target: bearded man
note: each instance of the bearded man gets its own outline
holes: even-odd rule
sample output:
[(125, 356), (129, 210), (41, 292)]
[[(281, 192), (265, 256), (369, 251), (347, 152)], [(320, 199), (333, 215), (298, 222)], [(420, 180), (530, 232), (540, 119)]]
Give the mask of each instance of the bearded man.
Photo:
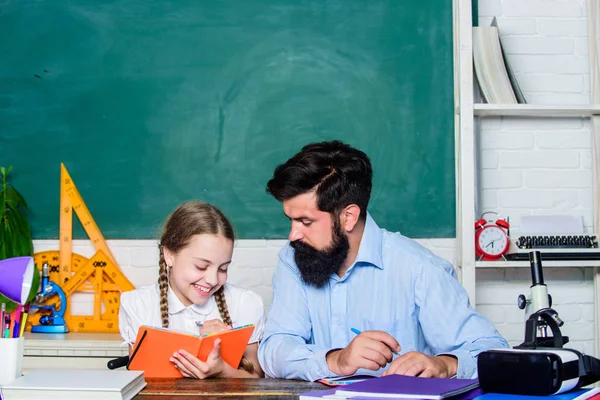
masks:
[(467, 293), (459, 283), (452, 265), (409, 238), (379, 228), (367, 211), (372, 185), (372, 169), (370, 159), (364, 152), (338, 141), (307, 144), (302, 150), (276, 169), (266, 191), (283, 203), (283, 212), (291, 221), (289, 243), (280, 251), (278, 264), (273, 279), (273, 303), (266, 322), (264, 338), (259, 347), (259, 360), (265, 373), (270, 377), (309, 380), (365, 373), (377, 375), (400, 374), (413, 376), (445, 378), (449, 377), (470, 378), (476, 376), (477, 355), (486, 349), (508, 347), (491, 322), (470, 306)]

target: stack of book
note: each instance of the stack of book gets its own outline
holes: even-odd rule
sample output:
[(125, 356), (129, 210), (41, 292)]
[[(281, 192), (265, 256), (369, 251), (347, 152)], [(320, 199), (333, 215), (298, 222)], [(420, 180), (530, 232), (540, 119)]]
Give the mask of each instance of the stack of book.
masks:
[(40, 370), (31, 371), (10, 383), (5, 385), (0, 389), (3, 400), (27, 400), (31, 399), (64, 400), (82, 400), (130, 400), (146, 386), (143, 372), (139, 371), (81, 370)]

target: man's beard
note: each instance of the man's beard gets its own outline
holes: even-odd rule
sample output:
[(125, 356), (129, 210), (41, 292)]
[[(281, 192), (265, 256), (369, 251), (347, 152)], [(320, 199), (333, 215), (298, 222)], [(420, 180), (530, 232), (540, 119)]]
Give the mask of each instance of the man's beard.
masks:
[(348, 254), (349, 248), (349, 241), (346, 235), (343, 234), (339, 226), (336, 222), (333, 229), (332, 245), (327, 248), (322, 250), (318, 250), (313, 247), (298, 240), (289, 243), (295, 251), (294, 258), (302, 279), (307, 284), (319, 288), (323, 288), (333, 273), (337, 273), (343, 265)]

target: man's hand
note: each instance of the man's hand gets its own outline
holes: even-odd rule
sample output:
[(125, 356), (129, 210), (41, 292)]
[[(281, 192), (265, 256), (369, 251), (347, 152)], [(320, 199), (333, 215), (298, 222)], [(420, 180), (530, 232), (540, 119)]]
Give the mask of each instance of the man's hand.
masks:
[(456, 375), (458, 366), (458, 361), (455, 357), (446, 355), (436, 356), (430, 356), (417, 352), (409, 352), (400, 356), (393, 361), (390, 366), (382, 375), (383, 376), (395, 374), (411, 376), (443, 378), (448, 378)]
[(385, 332), (381, 331), (363, 331), (351, 341), (349, 345), (342, 349), (330, 351), (326, 356), (326, 361), (329, 369), (334, 373), (341, 376), (352, 375), (360, 368), (376, 371), (385, 366), (392, 360), (392, 352), (390, 348), (396, 351), (400, 351), (400, 345), (392, 336)]

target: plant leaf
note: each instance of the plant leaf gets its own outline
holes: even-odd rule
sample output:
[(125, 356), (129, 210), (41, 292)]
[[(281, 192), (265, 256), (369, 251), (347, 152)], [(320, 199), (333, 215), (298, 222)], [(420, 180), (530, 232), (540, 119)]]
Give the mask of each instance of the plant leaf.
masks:
[(12, 242), (8, 241), (5, 241), (3, 249), (4, 250), (4, 254), (3, 259), (12, 257), (12, 247), (13, 249)]
[(8, 186), (5, 193), (6, 197), (6, 204), (10, 207), (8, 208), (17, 209), (19, 204), (19, 199), (15, 192), (16, 192), (14, 188)]
[(2, 223), (4, 219), (4, 215), (6, 210), (6, 205), (4, 201), (1, 200), (3, 199), (2, 192), (0, 192), (0, 224)]
[(28, 247), (27, 243), (22, 239), (24, 239), (23, 236), (20, 235), (16, 237), (18, 244), (18, 256), (27, 256)]
[(6, 243), (8, 243), (8, 241), (10, 238), (11, 232), (11, 228), (9, 223), (4, 223), (5, 229), (5, 236), (7, 239)]
[[(12, 169), (12, 165), (8, 168), (0, 167), (1, 178), (0, 185), (0, 260), (12, 257), (23, 256), (29, 256), (33, 254), (33, 246), (31, 236), (31, 227), (28, 221), (25, 213), (28, 209), (28, 205), (23, 197), (8, 181), (8, 176)], [(7, 302), (9, 311), (16, 306), (15, 303), (10, 302), (4, 297), (0, 297), (0, 301)]]
[(27, 238), (31, 237), (31, 230), (28, 222), (23, 213), (20, 210), (16, 210), (11, 213), (12, 216), (16, 221), (18, 225), (19, 229), (20, 232), (24, 234)]
[[(11, 213), (12, 218), (8, 219), (9, 225), (13, 231), (14, 235), (10, 238), (12, 242), (12, 252), (11, 257), (25, 256), (30, 255), (31, 241), (30, 236), (25, 232), (28, 228), (26, 221), (18, 209)], [(25, 223), (24, 227), (21, 222)]]
[(32, 240), (28, 237), (30, 236), (22, 235), (20, 237), (21, 240), (22, 256), (30, 256), (33, 254), (32, 251)]
[(20, 205), (26, 210), (28, 209), (28, 205), (23, 197), (17, 190), (13, 188), (14, 192), (14, 193), (16, 196)]
[(16, 227), (16, 223), (12, 217), (7, 219), (8, 224), (6, 225), (9, 229), (9, 233), (7, 243), (11, 246), (7, 249), (7, 253), (9, 257), (13, 257), (17, 256), (20, 251), (18, 239), (19, 235), (19, 230), (17, 225)]

